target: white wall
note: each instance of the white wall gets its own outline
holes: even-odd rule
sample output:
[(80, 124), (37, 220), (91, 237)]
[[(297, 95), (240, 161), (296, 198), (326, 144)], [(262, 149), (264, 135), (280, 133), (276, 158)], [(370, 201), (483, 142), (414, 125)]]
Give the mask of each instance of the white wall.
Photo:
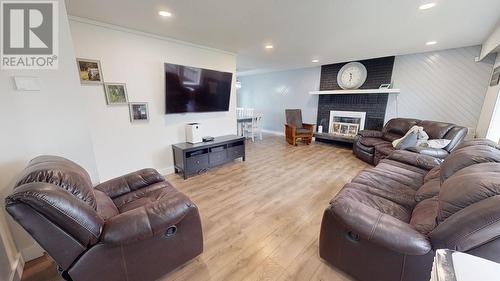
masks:
[[(394, 87), (402, 90), (398, 98), (399, 116), (449, 122), (476, 129), (495, 58), (489, 57), (480, 62), (475, 62), (475, 58), (479, 56), (480, 50), (479, 46), (470, 47), (423, 53), (400, 56), (396, 56), (392, 78)], [(391, 110), (386, 113), (386, 120), (396, 116), (395, 112)], [(390, 96), (388, 109), (392, 109), (395, 98)]]
[[(498, 142), (500, 137), (500, 99), (498, 98), (500, 94), (500, 84), (495, 86), (489, 86), (484, 100), (477, 130), (479, 137), (486, 137)], [(497, 55), (495, 64), (495, 68), (500, 66), (500, 55)]]
[[(400, 56), (396, 56), (392, 78), (395, 88), (402, 89), (397, 101), (397, 108), (395, 96), (391, 95), (388, 101), (386, 120), (397, 116), (402, 117), (410, 117), (456, 123), (475, 129), (477, 125), (493, 66), (493, 57), (488, 57), (480, 62), (475, 62), (475, 57), (479, 56), (480, 46), (463, 48)], [(306, 121), (316, 122), (317, 106), (317, 99), (310, 96), (307, 92), (319, 89), (320, 67), (309, 69), (308, 68), (239, 77), (243, 87), (238, 91), (239, 101), (239, 106), (248, 107), (255, 107), (256, 111), (265, 111), (264, 124), (265, 129), (281, 131), (284, 118), (283, 108), (288, 107), (294, 107), (303, 108)], [(277, 89), (284, 86), (292, 89), (288, 95), (279, 94)]]
[(130, 124), (128, 107), (124, 106), (106, 106), (103, 86), (81, 86), (80, 90), (85, 98), (85, 108), (90, 113), (89, 121), (99, 175), (104, 180), (145, 167), (153, 167), (165, 173), (173, 170), (171, 144), (185, 141), (184, 127), (185, 123), (198, 121), (202, 123), (204, 135), (216, 136), (236, 133), (236, 92), (234, 87), (235, 77), (233, 75), (233, 87), (229, 112), (165, 115), (164, 70), (165, 62), (212, 69), (235, 73), (236, 57), (232, 54), (137, 32), (77, 18), (72, 18), (70, 26), (77, 57), (101, 60), (104, 82), (126, 82), (129, 100), (133, 102), (149, 102), (150, 122)]
[(491, 52), (499, 51), (498, 48), (500, 48), (500, 23), (499, 21), (499, 25), (494, 29), (490, 35), (484, 42), (482, 45), (481, 52), (481, 59), (485, 58), (488, 54), (493, 53)]
[(317, 112), (318, 96), (308, 94), (309, 91), (319, 88), (320, 67), (307, 68), (239, 77), (242, 87), (238, 92), (238, 106), (255, 108), (256, 111), (263, 114), (263, 129), (275, 132), (283, 133), (285, 121), (285, 109), (290, 108), (298, 108), (302, 109), (302, 115), (304, 123), (309, 123), (316, 124)]
[[(86, 122), (84, 101), (79, 90), (80, 86), (76, 72), (76, 65), (65, 8), (64, 1), (60, 1), (59, 13), (59, 70), (28, 71), (14, 70), (0, 70), (0, 126), (2, 133), (0, 140), (0, 232), (4, 247), (12, 264), (18, 256), (18, 250), (23, 252), (24, 259), (28, 260), (41, 254), (41, 250), (26, 232), (9, 218), (4, 209), (4, 198), (11, 190), (13, 180), (30, 159), (42, 154), (53, 154), (67, 157), (79, 163), (88, 170), (94, 181), (98, 180), (91, 138)], [(27, 75), (40, 77), (41, 83), (41, 91), (35, 92), (22, 92), (14, 90), (13, 79), (14, 75)], [(12, 222), (8, 227), (7, 220)], [(11, 241), (15, 238), (15, 246)], [(9, 231), (9, 227), (12, 232), (12, 238)], [(6, 280), (0, 275), (0, 280)]]

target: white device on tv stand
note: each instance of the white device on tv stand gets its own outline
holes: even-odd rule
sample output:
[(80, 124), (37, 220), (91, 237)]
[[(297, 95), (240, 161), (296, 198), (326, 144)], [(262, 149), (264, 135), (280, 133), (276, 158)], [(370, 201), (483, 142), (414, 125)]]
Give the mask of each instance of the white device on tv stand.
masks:
[(186, 138), (186, 142), (191, 143), (198, 143), (202, 142), (201, 124), (199, 123), (187, 123), (185, 127)]

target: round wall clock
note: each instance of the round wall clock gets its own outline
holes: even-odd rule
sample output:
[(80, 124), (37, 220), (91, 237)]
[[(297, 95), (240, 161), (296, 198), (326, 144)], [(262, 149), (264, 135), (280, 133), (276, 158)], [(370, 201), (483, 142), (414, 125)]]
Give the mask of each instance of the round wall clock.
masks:
[(366, 80), (367, 76), (367, 72), (366, 67), (362, 64), (358, 62), (351, 62), (346, 64), (342, 67), (338, 73), (337, 80), (339, 86), (343, 89), (356, 89), (363, 85)]

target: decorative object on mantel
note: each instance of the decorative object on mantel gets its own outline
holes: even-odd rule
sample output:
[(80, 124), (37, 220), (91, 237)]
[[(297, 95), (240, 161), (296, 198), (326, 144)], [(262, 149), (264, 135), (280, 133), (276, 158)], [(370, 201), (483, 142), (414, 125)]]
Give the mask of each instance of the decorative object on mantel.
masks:
[(323, 133), (323, 128), (326, 128), (328, 123), (327, 124), (327, 120), (325, 119), (321, 119), (320, 124), (319, 124), (317, 132), (319, 133)]
[(386, 84), (381, 84), (379, 88), (380, 89), (390, 89), (391, 85), (390, 83)]
[(367, 69), (362, 63), (358, 62), (349, 62), (342, 67), (338, 73), (337, 78), (337, 82), (340, 87), (345, 90), (352, 89), (357, 89), (363, 85), (366, 80), (367, 76)]
[(148, 121), (149, 119), (149, 114), (148, 103), (142, 102), (136, 102), (132, 103), (129, 103), (130, 119), (132, 123), (139, 121)]
[(314, 91), (310, 91), (309, 94), (314, 95), (322, 95), (327, 94), (331, 95), (334, 94), (338, 95), (351, 94), (378, 94), (382, 93), (393, 94), (398, 94), (400, 93), (400, 89), (355, 89), (351, 90), (334, 90)]
[(99, 85), (103, 83), (103, 77), (101, 69), (100, 61), (98, 60), (85, 59), (81, 58), (77, 58), (77, 63), (79, 74), (80, 80), (82, 84), (95, 84)]
[(500, 78), (500, 66), (499, 66), (494, 69), (490, 83), (490, 86), (495, 86), (499, 84)]
[(127, 105), (128, 103), (128, 97), (125, 83), (104, 83), (104, 87), (105, 91), (106, 101), (108, 105)]

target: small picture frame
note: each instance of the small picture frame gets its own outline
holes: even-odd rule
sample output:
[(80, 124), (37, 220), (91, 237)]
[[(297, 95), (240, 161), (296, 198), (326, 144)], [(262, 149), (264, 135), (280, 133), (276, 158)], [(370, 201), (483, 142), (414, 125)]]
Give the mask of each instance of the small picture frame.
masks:
[(386, 84), (381, 84), (379, 87), (379, 89), (388, 89), (392, 86), (391, 85), (390, 83)]
[(99, 85), (103, 83), (103, 77), (101, 69), (100, 60), (95, 60), (89, 59), (77, 58), (77, 65), (79, 73), (81, 84), (97, 84)]
[(341, 124), (340, 127), (340, 134), (345, 135), (349, 134), (348, 133), (349, 126), (345, 124)]
[(331, 130), (335, 133), (340, 133), (340, 126), (342, 126), (338, 123), (334, 123), (333, 126), (333, 130)]
[(128, 103), (128, 96), (125, 83), (104, 83), (104, 87), (105, 91), (106, 101), (108, 105), (127, 105)]
[(148, 121), (149, 119), (149, 114), (148, 103), (142, 102), (134, 102), (129, 104), (130, 120), (132, 123), (137, 122), (141, 122)]
[(490, 86), (495, 86), (499, 84), (500, 80), (500, 66), (499, 66), (494, 69), (490, 83)]
[(359, 126), (360, 125), (354, 124), (348, 126), (348, 134), (353, 136), (357, 135)]

